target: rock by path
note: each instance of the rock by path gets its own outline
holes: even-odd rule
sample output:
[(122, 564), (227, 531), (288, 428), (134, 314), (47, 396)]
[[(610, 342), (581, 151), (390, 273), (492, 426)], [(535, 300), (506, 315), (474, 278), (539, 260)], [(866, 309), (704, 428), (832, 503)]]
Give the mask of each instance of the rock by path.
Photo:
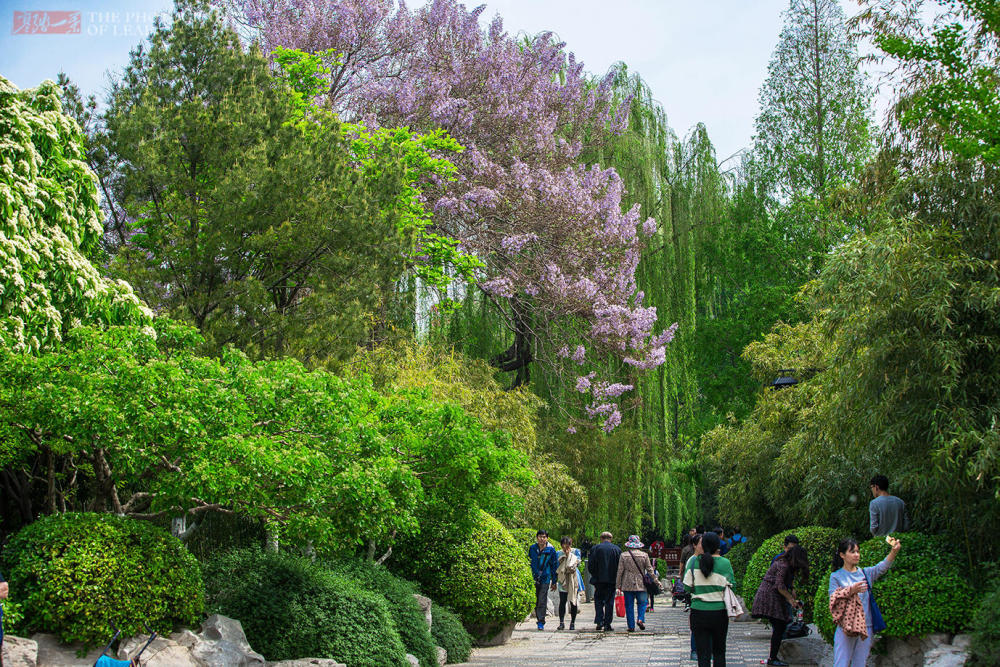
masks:
[[(698, 664), (690, 660), (688, 615), (681, 606), (671, 607), (668, 599), (646, 616), (646, 630), (627, 633), (624, 619), (615, 618), (613, 633), (596, 633), (593, 624), (594, 612), (592, 604), (584, 606), (578, 618), (575, 631), (557, 631), (558, 618), (547, 620), (545, 631), (537, 631), (533, 620), (517, 625), (510, 641), (504, 646), (476, 649), (464, 667), (537, 667), (561, 665), (632, 667), (691, 667)], [(730, 623), (727, 644), (727, 666), (732, 667), (758, 667), (768, 655), (770, 630), (757, 622)]]

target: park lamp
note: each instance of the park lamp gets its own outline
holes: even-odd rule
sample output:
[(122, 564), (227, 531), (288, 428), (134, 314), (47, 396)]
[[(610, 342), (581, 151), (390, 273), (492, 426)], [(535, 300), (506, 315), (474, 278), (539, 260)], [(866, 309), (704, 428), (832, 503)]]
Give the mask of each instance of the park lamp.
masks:
[(798, 380), (791, 376), (795, 369), (778, 369), (779, 376), (770, 385), (772, 390), (776, 391), (797, 384)]

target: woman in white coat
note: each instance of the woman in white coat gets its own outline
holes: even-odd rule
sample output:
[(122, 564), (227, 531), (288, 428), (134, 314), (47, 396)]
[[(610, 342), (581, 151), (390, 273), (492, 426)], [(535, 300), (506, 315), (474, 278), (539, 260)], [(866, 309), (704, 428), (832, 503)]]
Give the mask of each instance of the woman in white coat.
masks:
[(565, 629), (564, 620), (567, 606), (569, 606), (570, 614), (570, 630), (575, 630), (575, 619), (579, 609), (580, 595), (584, 588), (583, 578), (579, 571), (581, 560), (580, 550), (572, 547), (572, 538), (565, 536), (560, 539), (561, 549), (558, 554), (557, 580), (559, 595), (559, 623), (558, 630)]

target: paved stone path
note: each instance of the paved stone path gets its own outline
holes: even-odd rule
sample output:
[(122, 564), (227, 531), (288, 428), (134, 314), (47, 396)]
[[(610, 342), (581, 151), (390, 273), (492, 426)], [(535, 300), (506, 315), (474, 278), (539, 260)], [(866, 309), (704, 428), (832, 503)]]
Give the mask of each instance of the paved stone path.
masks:
[[(578, 618), (575, 631), (557, 631), (558, 618), (548, 618), (545, 631), (538, 631), (533, 620), (518, 624), (508, 644), (497, 647), (475, 649), (466, 666), (515, 667), (539, 667), (553, 665), (636, 667), (694, 667), (697, 663), (689, 660), (690, 654), (688, 615), (681, 606), (671, 608), (668, 595), (665, 604), (659, 604), (655, 611), (646, 615), (646, 630), (626, 633), (625, 618), (615, 618), (613, 633), (596, 633), (592, 622), (594, 617), (593, 604), (584, 605)], [(767, 658), (770, 630), (758, 622), (730, 623), (727, 642), (727, 667), (759, 667), (762, 658)]]

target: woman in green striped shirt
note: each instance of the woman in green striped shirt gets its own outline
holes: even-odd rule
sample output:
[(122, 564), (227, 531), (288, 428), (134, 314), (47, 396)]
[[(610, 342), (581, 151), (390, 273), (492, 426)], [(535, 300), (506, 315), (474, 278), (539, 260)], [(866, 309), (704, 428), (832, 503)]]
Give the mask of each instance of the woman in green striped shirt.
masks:
[(697, 652), (699, 667), (725, 667), (726, 639), (729, 621), (724, 600), (725, 589), (735, 581), (730, 561), (720, 555), (721, 541), (717, 533), (706, 533), (702, 539), (703, 555), (691, 559), (684, 576), (685, 587), (691, 594), (691, 626)]

